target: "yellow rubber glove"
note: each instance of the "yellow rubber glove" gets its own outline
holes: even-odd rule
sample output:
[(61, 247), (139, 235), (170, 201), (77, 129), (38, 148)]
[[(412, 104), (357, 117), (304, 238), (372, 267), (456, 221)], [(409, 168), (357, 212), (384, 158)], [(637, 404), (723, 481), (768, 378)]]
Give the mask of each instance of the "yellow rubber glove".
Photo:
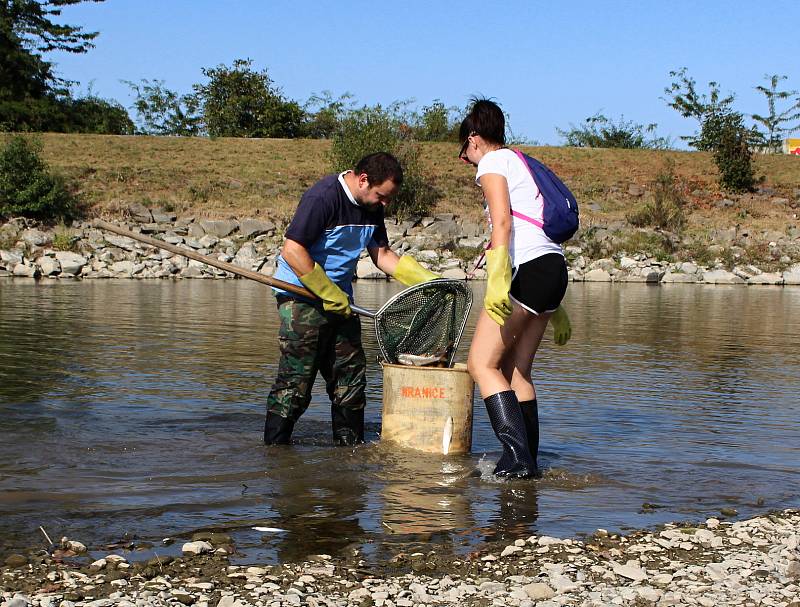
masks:
[(498, 324), (502, 326), (504, 322), (512, 313), (512, 307), (509, 295), (511, 283), (512, 268), (507, 246), (502, 246), (488, 249), (486, 253), (488, 278), (484, 303), (484, 307), (491, 318)]
[(421, 283), (440, 278), (440, 276), (428, 270), (421, 265), (412, 257), (408, 255), (403, 255), (399, 260), (393, 274), (395, 279), (407, 286), (412, 286)]
[(571, 337), (571, 323), (566, 311), (563, 306), (559, 306), (550, 318), (550, 322), (553, 327), (554, 333), (554, 341), (557, 345), (562, 346), (566, 344)]
[(315, 263), (314, 268), (311, 272), (299, 277), (300, 281), (311, 291), (321, 299), (323, 300), (323, 306), (324, 310), (348, 317), (353, 314), (347, 294), (338, 287), (327, 275), (323, 269), (319, 264)]

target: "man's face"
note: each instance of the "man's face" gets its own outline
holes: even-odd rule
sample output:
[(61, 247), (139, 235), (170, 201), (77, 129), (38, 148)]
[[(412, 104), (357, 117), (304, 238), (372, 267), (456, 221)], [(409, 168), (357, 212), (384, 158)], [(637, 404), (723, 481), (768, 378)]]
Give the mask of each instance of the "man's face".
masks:
[(366, 174), (362, 173), (358, 178), (358, 187), (354, 197), (359, 204), (369, 209), (373, 210), (390, 203), (399, 188), (395, 182), (389, 179), (386, 180), (380, 184), (374, 184), (370, 185)]

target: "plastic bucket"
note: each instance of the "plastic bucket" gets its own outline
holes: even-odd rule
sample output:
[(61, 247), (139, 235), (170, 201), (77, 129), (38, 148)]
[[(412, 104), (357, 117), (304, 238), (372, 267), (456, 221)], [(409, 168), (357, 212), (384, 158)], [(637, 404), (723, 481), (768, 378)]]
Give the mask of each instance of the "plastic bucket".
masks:
[(383, 364), (383, 403), (381, 439), (394, 442), (402, 446), (431, 453), (448, 454), (461, 454), (470, 452), (472, 440), (473, 400), (474, 383), (464, 364), (456, 364), (453, 368), (419, 367), (401, 365)]

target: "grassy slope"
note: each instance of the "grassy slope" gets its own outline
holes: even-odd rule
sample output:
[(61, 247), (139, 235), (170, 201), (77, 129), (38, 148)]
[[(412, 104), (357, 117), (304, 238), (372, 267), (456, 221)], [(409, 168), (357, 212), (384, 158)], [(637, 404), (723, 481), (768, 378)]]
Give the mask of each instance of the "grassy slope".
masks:
[[(93, 214), (113, 214), (133, 202), (164, 206), (182, 213), (213, 217), (267, 216), (280, 219), (290, 216), (302, 192), (329, 169), (329, 142), (317, 140), (267, 140), (100, 136), (43, 134), (44, 158), (57, 170), (76, 180)], [(713, 203), (723, 196), (716, 184), (716, 169), (710, 156), (704, 153), (545, 147), (525, 149), (553, 168), (573, 190), (582, 204), (583, 226), (624, 219), (625, 213), (643, 200), (628, 196), (631, 183), (646, 187), (671, 157), (678, 175), (687, 181), (686, 193), (690, 203), (690, 231), (744, 224), (752, 230), (783, 230), (797, 223), (793, 206), (768, 202), (766, 198), (744, 198), (731, 208), (719, 209)], [(450, 212), (476, 220), (482, 217), (479, 192), (473, 181), (474, 170), (456, 160), (457, 145), (445, 143), (422, 143), (422, 163), (442, 195), (435, 212)], [(800, 189), (800, 158), (781, 156), (757, 156), (756, 163), (759, 173), (766, 176), (765, 183), (796, 204), (795, 190)], [(596, 202), (600, 210), (590, 210), (588, 202)]]

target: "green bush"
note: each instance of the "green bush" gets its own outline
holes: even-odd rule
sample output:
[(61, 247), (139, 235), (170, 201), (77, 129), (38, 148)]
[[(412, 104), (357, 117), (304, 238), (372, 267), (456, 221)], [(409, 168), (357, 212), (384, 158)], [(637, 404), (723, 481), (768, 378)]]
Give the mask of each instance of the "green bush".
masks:
[[(744, 126), (743, 117), (739, 112), (727, 112), (715, 117), (715, 143), (713, 149), (714, 160), (719, 170), (719, 184), (723, 189), (733, 192), (748, 192), (753, 190), (758, 182), (752, 162), (751, 146), (756, 139), (756, 134)], [(703, 131), (707, 130), (704, 123)]]
[(685, 224), (686, 219), (684, 209), (686, 203), (682, 191), (682, 187), (674, 172), (674, 162), (668, 159), (663, 169), (656, 177), (651, 184), (652, 198), (638, 209), (626, 215), (628, 222), (637, 227), (653, 227), (679, 233)]
[(616, 123), (602, 114), (598, 113), (585, 119), (583, 127), (572, 124), (568, 130), (556, 129), (559, 134), (564, 138), (564, 145), (574, 147), (607, 148), (640, 149), (669, 149), (673, 146), (669, 137), (660, 137), (655, 134), (657, 124), (653, 123), (645, 126), (631, 121), (625, 121), (623, 116)]
[(46, 164), (39, 156), (41, 145), (35, 140), (30, 141), (19, 135), (11, 137), (0, 154), (0, 217), (23, 216), (45, 220), (65, 219), (73, 216), (76, 211), (76, 201), (73, 195), (69, 192), (63, 179), (59, 176), (51, 174)]
[(429, 215), (439, 197), (438, 193), (424, 174), (419, 162), (420, 153), (418, 144), (408, 136), (408, 131), (403, 122), (392, 108), (386, 109), (380, 106), (362, 108), (351, 112), (339, 122), (339, 126), (333, 137), (331, 152), (332, 169), (336, 172), (353, 168), (361, 158), (372, 153), (383, 151), (393, 154), (403, 166), (404, 182), (394, 201), (387, 210), (387, 214), (402, 218)]

